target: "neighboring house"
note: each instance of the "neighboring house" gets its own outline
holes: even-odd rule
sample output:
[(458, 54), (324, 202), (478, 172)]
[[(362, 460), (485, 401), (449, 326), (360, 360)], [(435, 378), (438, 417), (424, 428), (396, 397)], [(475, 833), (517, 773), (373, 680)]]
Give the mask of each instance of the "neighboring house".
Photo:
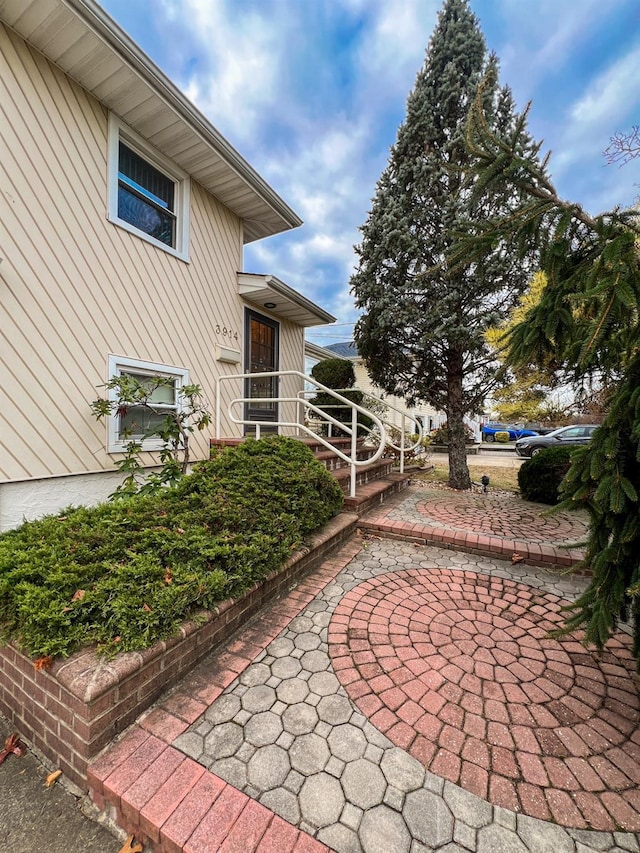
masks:
[[(331, 354), (329, 357), (339, 357), (353, 361), (357, 388), (376, 397), (381, 398), (395, 408), (406, 412), (417, 419), (422, 423), (425, 434), (438, 427), (446, 421), (446, 415), (425, 403), (419, 403), (412, 407), (408, 407), (404, 398), (386, 394), (377, 386), (372, 381), (354, 342), (350, 341), (332, 344), (323, 348)], [(399, 426), (401, 422), (401, 415), (389, 407), (387, 417), (392, 424)]]
[[(104, 392), (99, 387), (117, 373), (168, 377), (176, 390), (185, 382), (200, 384), (213, 414), (217, 379), (222, 375), (281, 369), (304, 370), (304, 327), (333, 322), (334, 318), (275, 277), (243, 273), (243, 245), (299, 226), (302, 221), (93, 0), (3, 0), (0, 4), (0, 296), (0, 530), (74, 503), (93, 503), (106, 497), (118, 482), (113, 463), (124, 447), (120, 421), (114, 416), (106, 427), (91, 416), (90, 403)], [(241, 436), (244, 428), (226, 418), (228, 400), (245, 395), (242, 379), (223, 387), (221, 435)], [(248, 408), (248, 418), (276, 418), (273, 403)], [(210, 433), (194, 437), (193, 458), (206, 458)], [(274, 388), (270, 379), (251, 379), (251, 396), (262, 396)], [(281, 396), (295, 396), (303, 381), (289, 377), (280, 381)], [(175, 407), (175, 393), (160, 402)], [(150, 451), (144, 463), (157, 461)]]

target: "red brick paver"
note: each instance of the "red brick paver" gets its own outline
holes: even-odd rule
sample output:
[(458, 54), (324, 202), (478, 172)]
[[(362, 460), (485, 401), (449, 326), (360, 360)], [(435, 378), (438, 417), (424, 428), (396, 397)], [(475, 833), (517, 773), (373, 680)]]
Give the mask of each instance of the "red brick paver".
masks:
[[(397, 745), (409, 751), (433, 772), (501, 806), (536, 817), (550, 816), (561, 826), (591, 827), (591, 812), (597, 813), (599, 829), (613, 830), (622, 824), (628, 829), (640, 830), (640, 816), (631, 803), (640, 783), (640, 702), (630, 637), (618, 633), (600, 655), (585, 648), (574, 635), (555, 640), (548, 635), (563, 625), (562, 602), (557, 596), (502, 578), (445, 569), (409, 569), (369, 579), (347, 593), (336, 609), (329, 630), (330, 654), (342, 662), (335, 672), (353, 701)], [(382, 687), (379, 671), (389, 675), (409, 671), (412, 680), (395, 679), (392, 687)]]

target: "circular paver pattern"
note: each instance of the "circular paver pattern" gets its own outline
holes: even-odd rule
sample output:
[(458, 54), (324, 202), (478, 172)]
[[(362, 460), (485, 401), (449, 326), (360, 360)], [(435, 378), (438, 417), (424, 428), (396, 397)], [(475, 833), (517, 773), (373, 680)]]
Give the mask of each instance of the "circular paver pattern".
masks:
[(557, 639), (548, 636), (564, 622), (560, 597), (504, 578), (451, 569), (407, 569), (372, 578), (350, 590), (335, 609), (329, 631), (329, 647), (334, 669), (352, 700), (393, 743), (406, 750), (432, 772), (499, 806), (569, 827), (587, 824), (595, 829), (640, 828), (640, 704), (630, 637), (618, 633), (599, 656), (582, 646), (574, 636)]
[(437, 522), (450, 529), (472, 531), (481, 534), (532, 542), (564, 543), (582, 541), (587, 533), (587, 521), (574, 513), (561, 513), (551, 516), (545, 515), (545, 508), (526, 501), (514, 502), (513, 498), (488, 497), (483, 505), (478, 503), (476, 495), (445, 492), (438, 495), (429, 495), (426, 499), (417, 501), (415, 508), (420, 515), (433, 522)]

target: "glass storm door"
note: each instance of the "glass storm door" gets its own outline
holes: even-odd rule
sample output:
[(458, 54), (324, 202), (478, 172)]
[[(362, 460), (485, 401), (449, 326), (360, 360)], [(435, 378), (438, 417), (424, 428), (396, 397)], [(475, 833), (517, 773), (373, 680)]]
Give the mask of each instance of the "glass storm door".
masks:
[[(245, 404), (245, 420), (275, 422), (278, 418), (278, 404), (272, 401), (278, 394), (278, 377), (261, 377), (260, 374), (278, 370), (279, 358), (279, 324), (275, 321), (247, 309), (246, 314), (245, 341), (245, 372), (253, 374), (245, 383), (245, 397), (251, 398), (249, 403)], [(252, 432), (251, 427), (245, 426), (245, 432)], [(275, 426), (270, 430), (276, 430)]]

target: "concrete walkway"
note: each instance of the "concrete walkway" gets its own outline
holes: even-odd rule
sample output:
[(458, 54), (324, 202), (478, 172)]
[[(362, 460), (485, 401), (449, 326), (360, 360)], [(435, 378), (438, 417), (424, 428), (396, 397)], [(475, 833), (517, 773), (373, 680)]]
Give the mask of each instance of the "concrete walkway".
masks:
[[(601, 656), (587, 650), (573, 637), (553, 640), (548, 634), (562, 622), (561, 607), (586, 588), (587, 578), (561, 573), (551, 558), (585, 531), (583, 520), (543, 516), (518, 499), (464, 495), (413, 487), (364, 521), (368, 530), (390, 524), (393, 540), (368, 532), (350, 543), (284, 598), (263, 611), (224, 650), (214, 654), (147, 713), (92, 768), (91, 779), (99, 806), (112, 810), (127, 829), (151, 840), (162, 853), (254, 852), (423, 853), (430, 850), (477, 853), (640, 851), (640, 703), (629, 634), (618, 633)], [(512, 543), (541, 566), (498, 559), (513, 549)], [(421, 544), (435, 528), (454, 537), (437, 545)], [(466, 550), (455, 549), (458, 531), (479, 539), (460, 543)], [(483, 527), (489, 518), (500, 520), (500, 534)], [(551, 533), (553, 553), (544, 551)]]

